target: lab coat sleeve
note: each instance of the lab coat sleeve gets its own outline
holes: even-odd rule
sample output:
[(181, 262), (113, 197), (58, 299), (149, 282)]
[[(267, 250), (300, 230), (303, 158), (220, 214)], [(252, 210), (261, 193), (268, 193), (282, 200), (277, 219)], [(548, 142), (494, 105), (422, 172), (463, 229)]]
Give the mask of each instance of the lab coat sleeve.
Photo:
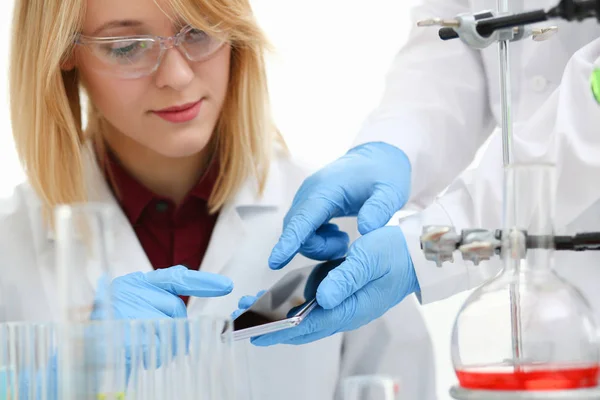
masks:
[(499, 258), (495, 257), (476, 266), (471, 262), (465, 262), (459, 253), (455, 252), (453, 263), (446, 262), (440, 268), (432, 261), (426, 260), (420, 245), (420, 237), (423, 227), (429, 225), (453, 226), (458, 234), (463, 229), (473, 228), (494, 229), (502, 228), (503, 165), (502, 158), (501, 136), (495, 133), (484, 155), (482, 163), (475, 169), (467, 170), (451, 185), (445, 194), (437, 198), (435, 202), (423, 211), (409, 216), (400, 221), (400, 226), (403, 230), (420, 286), (420, 291), (416, 296), (422, 304), (444, 299), (458, 293), (475, 287), (492, 277), (499, 271), (501, 264)]
[[(403, 230), (420, 286), (420, 292), (416, 294), (420, 302), (424, 304), (444, 299), (460, 292), (474, 288), (496, 275), (502, 266), (501, 258), (495, 257), (476, 266), (471, 262), (465, 262), (459, 253), (455, 252), (453, 263), (445, 263), (439, 269), (434, 262), (426, 260), (420, 245), (420, 237), (423, 227), (429, 225), (454, 226), (458, 234), (462, 229), (479, 228), (494, 230), (503, 228), (503, 209), (504, 171), (502, 155), (502, 137), (500, 132), (495, 132), (482, 155), (480, 164), (476, 168), (467, 170), (440, 196), (428, 208), (400, 220), (400, 226)], [(575, 100), (556, 90), (537, 112), (522, 126), (514, 131), (513, 140), (513, 150), (514, 162), (537, 163), (556, 163), (567, 156), (573, 142), (573, 127), (556, 127), (557, 115), (561, 110), (569, 109), (569, 104), (576, 104)], [(558, 188), (558, 202), (560, 210), (572, 209), (563, 198), (579, 198), (583, 196), (571, 196), (572, 192), (583, 194), (583, 189), (566, 189), (571, 182), (585, 182), (585, 179), (572, 179), (586, 169), (582, 167), (577, 172), (569, 174), (559, 173)], [(557, 168), (559, 172), (571, 168), (578, 156), (571, 156), (558, 163)], [(588, 80), (577, 87), (589, 91)], [(586, 93), (581, 93), (578, 97), (580, 104)], [(563, 217), (558, 225), (563, 226), (565, 222)], [(566, 142), (559, 142), (558, 138), (563, 138)], [(579, 133), (586, 128), (578, 128)], [(588, 123), (592, 128), (597, 125)]]
[(467, 0), (423, 0), (412, 11), (413, 28), (407, 43), (397, 55), (387, 75), (383, 97), (379, 105), (368, 117), (361, 129), (354, 145), (377, 141), (382, 141), (396, 146), (404, 151), (410, 159), (412, 167), (412, 188), (410, 202), (425, 207), (469, 165), (478, 149), (490, 135), (493, 127), (493, 119), (488, 100), (487, 81), (480, 52), (470, 48), (459, 40), (443, 41), (438, 37), (438, 28), (415, 27), (418, 20), (434, 17), (450, 18), (470, 10)]

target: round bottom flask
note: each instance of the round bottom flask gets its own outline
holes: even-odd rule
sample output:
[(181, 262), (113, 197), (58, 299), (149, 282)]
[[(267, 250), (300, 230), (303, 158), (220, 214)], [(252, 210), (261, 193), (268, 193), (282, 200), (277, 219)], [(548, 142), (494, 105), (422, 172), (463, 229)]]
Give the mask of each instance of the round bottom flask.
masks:
[(474, 291), (466, 301), (456, 318), (452, 336), (452, 359), (459, 385), (451, 390), (451, 395), (457, 399), (600, 399), (600, 393), (597, 388), (600, 369), (600, 351), (597, 334), (597, 324), (594, 312), (579, 290), (553, 271), (554, 232), (552, 223), (554, 202), (553, 177), (554, 168), (550, 165), (515, 165), (507, 168), (502, 252), (504, 268), (497, 276)]

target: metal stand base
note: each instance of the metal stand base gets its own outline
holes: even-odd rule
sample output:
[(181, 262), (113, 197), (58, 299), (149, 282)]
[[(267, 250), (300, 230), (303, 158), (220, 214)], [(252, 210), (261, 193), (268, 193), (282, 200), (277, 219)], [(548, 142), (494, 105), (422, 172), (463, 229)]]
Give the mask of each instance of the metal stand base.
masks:
[(575, 390), (537, 391), (499, 391), (477, 390), (470, 390), (455, 386), (450, 389), (451, 397), (458, 400), (536, 400), (540, 399), (549, 400), (600, 400), (600, 388), (582, 389)]

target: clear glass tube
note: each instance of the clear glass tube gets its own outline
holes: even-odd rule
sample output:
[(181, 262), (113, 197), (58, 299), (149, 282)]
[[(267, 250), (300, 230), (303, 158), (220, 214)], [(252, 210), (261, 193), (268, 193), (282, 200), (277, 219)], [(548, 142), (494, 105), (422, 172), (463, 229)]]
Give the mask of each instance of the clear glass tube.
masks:
[(16, 323), (1, 323), (0, 328), (0, 399), (13, 400), (27, 399), (46, 400), (55, 400), (57, 392), (57, 382), (54, 378), (57, 370), (57, 333), (54, 324)]
[[(24, 322), (0, 324), (0, 399), (21, 400), (162, 400), (166, 399), (189, 400), (235, 400), (237, 388), (234, 372), (232, 321), (228, 318), (205, 315), (190, 319), (100, 321), (81, 323), (59, 323), (41, 324)], [(86, 339), (83, 345), (89, 354), (96, 354), (86, 365), (76, 371), (64, 371), (65, 364), (60, 362), (64, 347), (70, 348), (72, 344), (64, 342), (61, 334), (67, 327)], [(102, 342), (93, 337), (100, 325), (103, 331), (110, 331), (117, 340)]]
[(374, 375), (363, 375), (361, 376), (352, 376), (343, 380), (342, 385), (343, 400), (397, 400), (400, 392), (400, 386), (397, 380), (391, 377)]
[[(112, 308), (110, 302), (110, 283), (113, 277), (112, 273), (114, 229), (117, 212), (116, 206), (98, 203), (84, 203), (57, 206), (55, 210), (56, 261), (61, 311), (59, 320), (61, 324), (58, 332), (60, 344), (59, 362), (61, 374), (60, 400), (91, 400), (100, 389), (97, 384), (102, 381), (103, 366), (111, 365), (115, 368), (124, 368), (118, 364), (119, 360), (115, 352), (118, 348), (119, 338), (115, 335), (111, 325), (91, 321), (93, 312), (96, 320), (103, 319), (109, 322), (112, 318)], [(97, 350), (104, 347), (104, 351)]]
[(109, 287), (113, 274), (111, 270), (111, 264), (114, 260), (113, 247), (115, 219), (118, 214), (115, 206), (98, 203), (86, 203), (80, 204), (58, 206), (55, 210), (56, 263), (57, 269), (61, 312), (60, 321), (78, 322), (89, 321), (92, 311), (111, 320), (111, 312)]
[[(598, 385), (600, 352), (597, 335), (597, 320), (588, 302), (577, 289), (555, 273), (553, 267), (554, 166), (548, 165), (511, 165), (505, 169), (505, 195), (504, 228), (502, 234), (502, 253), (504, 268), (497, 276), (474, 291), (468, 298), (457, 316), (452, 337), (452, 358), (460, 386), (465, 389), (516, 391), (559, 390), (587, 388)], [(538, 248), (526, 250), (527, 237), (537, 236)]]

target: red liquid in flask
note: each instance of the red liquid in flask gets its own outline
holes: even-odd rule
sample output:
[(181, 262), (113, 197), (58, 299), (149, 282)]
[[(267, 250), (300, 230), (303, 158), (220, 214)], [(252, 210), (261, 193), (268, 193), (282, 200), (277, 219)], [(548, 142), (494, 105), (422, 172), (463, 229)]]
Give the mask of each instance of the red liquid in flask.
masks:
[(460, 386), (464, 389), (510, 391), (537, 391), (578, 389), (594, 387), (598, 384), (599, 365), (592, 365), (572, 368), (564, 367), (553, 368), (549, 367), (523, 367), (519, 370), (502, 371), (487, 371), (479, 369), (477, 371), (461, 370), (456, 371)]

